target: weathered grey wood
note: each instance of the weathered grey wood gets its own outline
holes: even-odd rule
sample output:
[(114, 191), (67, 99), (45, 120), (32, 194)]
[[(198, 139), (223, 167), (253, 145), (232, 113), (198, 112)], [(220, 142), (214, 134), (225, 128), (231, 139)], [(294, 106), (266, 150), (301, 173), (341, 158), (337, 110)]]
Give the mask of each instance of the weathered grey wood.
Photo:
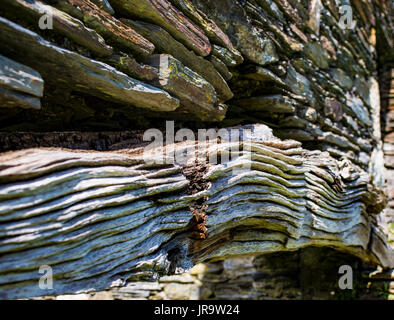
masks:
[[(200, 151), (211, 153), (218, 149), (223, 158), (232, 150), (233, 157), (218, 164), (195, 163), (192, 155), (190, 165), (147, 163), (143, 158), (142, 149), (126, 150), (110, 153), (70, 151), (63, 149), (32, 149), (1, 154), (0, 162), (0, 297), (11, 298), (99, 290), (124, 283), (127, 279), (154, 278), (172, 271), (182, 272), (198, 262), (222, 259), (242, 255), (252, 255), (293, 250), (309, 246), (327, 246), (355, 255), (368, 262), (388, 267), (394, 265), (393, 253), (373, 217), (385, 206), (385, 199), (381, 191), (369, 183), (369, 174), (346, 160), (338, 161), (324, 152), (303, 150), (299, 142), (275, 138), (269, 128), (263, 125), (234, 128), (240, 130), (241, 145), (224, 139), (218, 146), (215, 139), (201, 147)], [(40, 289), (37, 283), (41, 275), (37, 271), (42, 264), (53, 267), (54, 282), (52, 291)], [(200, 240), (191, 237), (194, 232), (196, 209), (200, 211)], [(189, 191), (192, 182), (204, 181), (204, 189), (196, 193)], [(194, 140), (176, 144), (176, 150), (181, 151), (196, 145)], [(148, 160), (159, 160), (165, 150), (158, 148), (153, 150)], [(204, 203), (199, 209), (194, 205), (197, 198)], [(206, 172), (201, 176), (201, 166), (206, 166)]]

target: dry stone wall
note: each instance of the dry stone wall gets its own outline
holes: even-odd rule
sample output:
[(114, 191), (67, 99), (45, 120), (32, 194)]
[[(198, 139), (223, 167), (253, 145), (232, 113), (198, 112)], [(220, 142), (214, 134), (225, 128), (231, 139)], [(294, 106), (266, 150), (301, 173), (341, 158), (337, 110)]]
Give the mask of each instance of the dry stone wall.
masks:
[(394, 162), (394, 112), (394, 106), (393, 102), (394, 94), (394, 70), (386, 67), (384, 72), (381, 77), (383, 87), (381, 92), (382, 96), (383, 109), (382, 116), (384, 125), (382, 129), (384, 137), (383, 142), (383, 149), (385, 157), (385, 165), (387, 181), (388, 205), (383, 215), (384, 219), (383, 225), (387, 225), (387, 231), (389, 235), (389, 240), (392, 244), (394, 240)]
[[(393, 130), (392, 83), (393, 43), (392, 2), (383, 0), (82, 0), (2, 0), (0, 6), (0, 214), (0, 297), (21, 298), (47, 294), (37, 287), (38, 267), (44, 264), (54, 266), (57, 285), (53, 295), (128, 286), (141, 279), (156, 280), (136, 288), (146, 298), (157, 296), (172, 298), (167, 289), (178, 285), (160, 277), (184, 271), (199, 263), (229, 266), (217, 273), (229, 283), (237, 283), (237, 256), (246, 256), (245, 282), (238, 283), (233, 295), (244, 298), (328, 296), (317, 289), (311, 293), (305, 283), (293, 290), (273, 292), (282, 285), (258, 280), (268, 261), (262, 254), (279, 254), (281, 259), (318, 262), (307, 257), (314, 247), (330, 247), (370, 267), (393, 268)], [(232, 128), (244, 133), (238, 158), (213, 164), (195, 160), (190, 164), (151, 165), (141, 156), (147, 143), (143, 138), (144, 130), (157, 128), (166, 136), (166, 120), (175, 120), (175, 129)], [(187, 289), (188, 297), (232, 297), (227, 288), (209, 285), (196, 275), (192, 276), (201, 290)], [(220, 142), (220, 160), (232, 152), (233, 142), (212, 140), (203, 151), (211, 153), (213, 141)], [(300, 283), (303, 270), (299, 263), (289, 266), (289, 274)], [(149, 160), (166, 155), (171, 142), (166, 147), (155, 149)], [(183, 150), (198, 143), (193, 138), (176, 146)], [(247, 164), (248, 172), (233, 172), (234, 167)]]

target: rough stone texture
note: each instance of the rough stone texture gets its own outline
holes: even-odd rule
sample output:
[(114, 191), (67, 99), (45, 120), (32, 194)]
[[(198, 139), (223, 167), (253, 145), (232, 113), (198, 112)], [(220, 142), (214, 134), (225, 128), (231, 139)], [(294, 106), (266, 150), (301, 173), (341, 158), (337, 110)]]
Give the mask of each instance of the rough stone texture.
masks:
[(113, 51), (113, 50), (110, 46), (106, 45), (102, 37), (93, 30), (86, 28), (82, 22), (63, 12), (45, 4), (40, 1), (10, 0), (6, 0), (1, 3), (7, 6), (7, 12), (14, 12), (18, 17), (31, 19), (32, 22), (36, 22), (42, 16), (45, 14), (51, 15), (53, 20), (52, 22), (54, 30), (68, 37), (80, 45), (85, 47), (100, 56), (110, 55)]
[[(27, 59), (34, 61), (34, 66), (46, 79), (50, 78), (56, 82), (62, 82), (72, 86), (76, 90), (84, 92), (90, 92), (94, 95), (128, 104), (133, 104), (139, 107), (159, 110), (174, 111), (179, 105), (179, 101), (171, 97), (168, 93), (129, 77), (113, 68), (101, 62), (88, 59), (83, 56), (54, 45), (46, 41), (36, 34), (15, 24), (8, 20), (0, 17), (0, 36), (3, 50), (22, 60)], [(55, 72), (56, 77), (50, 77)], [(28, 49), (24, 44), (29, 43)], [(44, 56), (45, 60), (40, 58)]]
[[(394, 164), (392, 84), (393, 46), (392, 2), (383, 0), (346, 1), (353, 9), (354, 29), (341, 29), (338, 1), (328, 0), (295, 1), (291, 0), (5, 0), (0, 5), (0, 104), (0, 138), (2, 150), (0, 172), (0, 294), (7, 298), (47, 294), (37, 291), (38, 267), (41, 263), (54, 264), (57, 286), (53, 294), (82, 293), (78, 298), (89, 298), (85, 290), (105, 290), (111, 285), (124, 288), (102, 294), (101, 298), (138, 298), (274, 298), (342, 297), (317, 288), (311, 293), (305, 264), (315, 271), (320, 260), (343, 261), (354, 259), (370, 266), (392, 267)], [(225, 160), (233, 143), (221, 143), (219, 165), (201, 163), (154, 165), (143, 162), (141, 152), (148, 143), (141, 138), (145, 130), (155, 128), (164, 130), (165, 120), (176, 120), (175, 129), (188, 127), (187, 136), (201, 128), (242, 128), (244, 142), (238, 159)], [(212, 287), (195, 275), (159, 279), (162, 275), (182, 272), (200, 262), (212, 262), (222, 280)], [(282, 280), (279, 273), (259, 283), (262, 272), (271, 273), (270, 262), (283, 261), (282, 253), (292, 261)], [(385, 269), (373, 274), (368, 270), (372, 287), (391, 286)], [(53, 29), (41, 29), (39, 22), (45, 12), (53, 17)], [(247, 143), (247, 128), (254, 128), (253, 142)], [(183, 155), (194, 142), (179, 143)], [(163, 154), (162, 148), (144, 160), (151, 160)], [(87, 150), (42, 149), (38, 147), (62, 147)], [(246, 172), (234, 170), (239, 165), (249, 166)], [(134, 284), (147, 277), (152, 283)], [(268, 129), (251, 124), (266, 124), (278, 139)], [(337, 249), (331, 255), (324, 247)], [(205, 151), (216, 151), (210, 144)], [(315, 281), (329, 282), (316, 276)], [(244, 261), (236, 257), (247, 254)]]
[(40, 99), (43, 95), (43, 80), (40, 74), (34, 70), (0, 55), (0, 89), (2, 93), (0, 97), (1, 103), (1, 107), (21, 107), (37, 109), (41, 107)]
[(31, 148), (48, 147), (54, 147), (71, 149), (104, 151), (115, 150), (138, 145), (143, 145), (143, 132), (137, 131), (122, 131), (120, 132), (63, 132), (60, 134), (56, 132), (40, 133), (27, 132), (3, 133), (5, 132), (0, 133), (0, 150), (1, 152)]
[(383, 148), (387, 181), (388, 205), (383, 216), (383, 225), (387, 226), (387, 231), (389, 235), (389, 241), (394, 244), (394, 69), (388, 69), (382, 76), (382, 81), (384, 84), (384, 90), (382, 90), (383, 111), (384, 125), (382, 129), (384, 138), (383, 139)]
[(214, 87), (202, 77), (183, 65), (180, 61), (169, 55), (162, 54), (160, 55), (152, 55), (146, 62), (158, 69), (158, 73), (156, 78), (152, 80), (153, 84), (165, 90), (179, 99), (181, 106), (178, 111), (182, 111), (197, 115), (202, 120), (209, 119), (219, 121), (225, 117), (225, 112), (221, 111), (217, 106), (218, 102)]
[(208, 55), (211, 51), (211, 46), (209, 41), (202, 30), (201, 30), (193, 23), (187, 19), (185, 15), (168, 1), (166, 0), (113, 0), (112, 2), (115, 8), (121, 12), (125, 12), (135, 18), (142, 19), (152, 22), (164, 28), (169, 32), (177, 39), (182, 42), (188, 47), (193, 50), (198, 54), (204, 56)]
[(216, 71), (214, 66), (206, 60), (185, 48), (181, 43), (172, 38), (168, 32), (158, 26), (141, 22), (134, 22), (128, 19), (122, 21), (132, 26), (156, 45), (157, 49), (162, 53), (169, 53), (188, 67), (202, 76), (214, 86), (217, 91), (218, 96), (224, 101), (229, 100), (233, 96), (226, 82), (220, 74)]
[(138, 55), (146, 56), (152, 53), (155, 46), (132, 29), (99, 8), (94, 4), (88, 0), (53, 0), (56, 6), (84, 21), (86, 25), (95, 30), (109, 41), (113, 42), (128, 50)]

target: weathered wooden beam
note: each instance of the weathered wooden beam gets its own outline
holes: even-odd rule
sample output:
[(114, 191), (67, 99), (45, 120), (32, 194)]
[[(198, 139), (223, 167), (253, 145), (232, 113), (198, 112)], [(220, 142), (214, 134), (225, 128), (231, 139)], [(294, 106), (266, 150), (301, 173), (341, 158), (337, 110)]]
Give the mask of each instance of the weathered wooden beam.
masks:
[[(215, 137), (205, 144), (199, 145), (199, 162), (192, 151), (197, 145), (194, 140), (152, 149), (127, 149), (112, 153), (72, 151), (63, 149), (31, 149), (0, 154), (0, 298), (16, 298), (104, 289), (121, 284), (130, 279), (153, 278), (172, 272), (182, 272), (198, 262), (219, 260), (242, 255), (251, 255), (294, 250), (309, 246), (326, 246), (358, 256), (366, 262), (387, 267), (393, 264), (393, 254), (374, 219), (386, 203), (382, 192), (371, 184), (369, 174), (356, 167), (348, 161), (337, 161), (324, 152), (303, 150), (297, 141), (276, 139), (269, 128), (262, 124), (222, 131), (220, 145)], [(43, 264), (53, 268), (53, 289), (49, 291), (37, 286), (41, 275), (38, 271)], [(190, 162), (159, 163), (164, 157), (169, 160), (173, 146), (180, 156), (190, 151)], [(204, 161), (204, 154), (214, 155), (217, 151), (222, 162)], [(224, 139), (229, 133), (239, 132), (241, 143)]]

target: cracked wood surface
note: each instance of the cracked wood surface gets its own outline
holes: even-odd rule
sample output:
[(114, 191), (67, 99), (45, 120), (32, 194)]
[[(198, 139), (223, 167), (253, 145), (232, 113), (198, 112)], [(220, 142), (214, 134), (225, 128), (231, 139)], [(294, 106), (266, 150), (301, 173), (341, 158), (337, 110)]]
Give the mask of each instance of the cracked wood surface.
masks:
[[(175, 272), (181, 272), (200, 262), (219, 260), (241, 255), (252, 255), (295, 250), (309, 246), (324, 246), (355, 255), (368, 263), (392, 267), (393, 254), (376, 222), (376, 216), (387, 202), (382, 192), (371, 184), (369, 174), (347, 160), (339, 161), (320, 151), (309, 151), (302, 148), (299, 142), (292, 140), (280, 140), (272, 135), (271, 129), (263, 125), (240, 127), (241, 141), (238, 154), (235, 150), (238, 143), (222, 139), (219, 145), (215, 139), (204, 145), (202, 151), (211, 154), (217, 150), (223, 160), (219, 164), (200, 162), (191, 156), (187, 164), (155, 164), (169, 146), (155, 149), (146, 160), (140, 149), (126, 149), (114, 152), (75, 151), (55, 148), (30, 149), (4, 153), (0, 157), (0, 297), (5, 298), (17, 298), (47, 295), (48, 291), (39, 288), (38, 281), (42, 275), (38, 272), (40, 265), (49, 265), (53, 268), (54, 284), (50, 294), (72, 293), (105, 289), (123, 284), (128, 280), (149, 279)], [(176, 144), (176, 150), (181, 153), (196, 145), (194, 140)], [(230, 151), (233, 157), (225, 160)], [(194, 237), (199, 232), (204, 236)]]

